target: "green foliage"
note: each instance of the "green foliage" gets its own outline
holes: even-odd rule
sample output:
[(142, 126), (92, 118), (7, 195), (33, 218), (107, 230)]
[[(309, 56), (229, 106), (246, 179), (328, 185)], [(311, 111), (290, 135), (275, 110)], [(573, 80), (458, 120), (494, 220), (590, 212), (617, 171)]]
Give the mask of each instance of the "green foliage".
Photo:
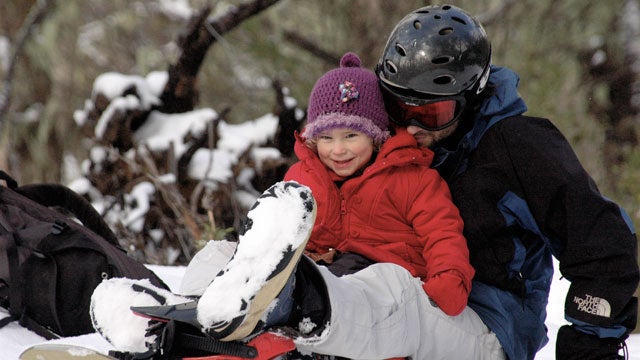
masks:
[(227, 235), (232, 233), (236, 230), (232, 227), (226, 228), (215, 228), (208, 224), (204, 224), (203, 235), (202, 239), (195, 241), (195, 247), (196, 251), (200, 250), (206, 245), (208, 241), (213, 241), (226, 239)]

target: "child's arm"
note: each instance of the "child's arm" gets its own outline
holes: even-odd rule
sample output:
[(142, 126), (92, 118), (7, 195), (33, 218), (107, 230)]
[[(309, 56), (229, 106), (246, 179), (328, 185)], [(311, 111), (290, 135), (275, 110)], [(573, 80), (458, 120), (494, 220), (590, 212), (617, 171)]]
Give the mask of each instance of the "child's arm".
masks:
[(469, 261), (469, 251), (463, 233), (463, 223), (458, 210), (452, 202), (449, 189), (445, 181), (434, 171), (427, 171), (428, 177), (422, 179), (423, 186), (412, 205), (412, 221), (416, 233), (423, 242), (423, 256), (425, 263), (427, 276), (423, 279), (424, 283), (423, 287), (429, 297), (448, 315), (458, 315), (466, 306), (474, 271)]

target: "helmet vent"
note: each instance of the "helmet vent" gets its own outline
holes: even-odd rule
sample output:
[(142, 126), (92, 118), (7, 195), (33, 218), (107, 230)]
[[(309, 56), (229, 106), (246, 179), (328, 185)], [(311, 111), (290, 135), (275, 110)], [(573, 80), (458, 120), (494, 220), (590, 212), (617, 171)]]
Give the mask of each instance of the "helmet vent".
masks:
[(467, 25), (467, 22), (465, 20), (455, 16), (452, 16), (451, 18), (452, 20), (460, 23), (464, 25)]
[(438, 32), (439, 34), (440, 35), (447, 35), (453, 33), (453, 31), (454, 31), (452, 27), (447, 27), (442, 29)]
[(418, 20), (417, 20), (413, 22), (413, 25), (414, 29), (418, 30), (421, 29), (422, 25), (420, 21)]
[(442, 75), (435, 78), (434, 78), (433, 82), (438, 85), (446, 85), (455, 82), (455, 78), (453, 76), (449, 75)]
[(454, 58), (451, 56), (441, 56), (431, 60), (432, 63), (438, 65), (446, 64), (452, 61), (453, 61)]
[(407, 53), (403, 46), (399, 44), (396, 43), (395, 45), (395, 49), (398, 53), (400, 56), (405, 57)]
[(385, 66), (388, 72), (392, 73), (393, 74), (397, 74), (398, 70), (395, 64), (392, 62), (388, 60), (386, 61), (385, 62)]

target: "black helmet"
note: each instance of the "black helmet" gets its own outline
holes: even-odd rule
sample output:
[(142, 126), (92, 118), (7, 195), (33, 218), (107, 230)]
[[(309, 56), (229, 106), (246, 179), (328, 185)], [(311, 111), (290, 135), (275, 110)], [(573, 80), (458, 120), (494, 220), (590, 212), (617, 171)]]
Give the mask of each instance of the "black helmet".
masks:
[(390, 35), (382, 56), (376, 68), (377, 73), (384, 88), (399, 97), (407, 96), (413, 98), (449, 96), (473, 91), (474, 95), (482, 91), (488, 79), (491, 53), (491, 45), (481, 24), (463, 10), (451, 5), (434, 5), (421, 8), (409, 14), (399, 22)]

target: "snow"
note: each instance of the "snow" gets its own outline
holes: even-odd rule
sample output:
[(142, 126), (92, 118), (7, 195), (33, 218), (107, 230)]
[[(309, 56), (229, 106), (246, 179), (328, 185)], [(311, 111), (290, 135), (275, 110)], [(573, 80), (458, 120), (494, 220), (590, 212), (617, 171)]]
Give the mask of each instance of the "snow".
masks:
[(138, 144), (145, 144), (152, 150), (166, 150), (170, 144), (173, 144), (176, 156), (181, 156), (186, 149), (186, 144), (181, 140), (190, 134), (194, 135), (202, 133), (206, 130), (208, 123), (212, 122), (218, 116), (216, 112), (210, 109), (200, 109), (185, 113), (175, 114), (165, 114), (155, 111), (151, 113), (141, 128), (136, 131), (135, 135), (135, 139)]
[[(73, 337), (47, 341), (14, 322), (0, 329), (0, 360), (16, 360), (20, 353), (31, 345), (48, 342), (52, 343), (73, 344), (86, 346), (98, 351), (106, 352), (113, 348), (101, 336), (96, 333)], [(535, 360), (554, 360), (555, 335), (558, 328), (565, 323), (562, 316), (564, 299), (568, 286), (568, 281), (554, 278), (550, 299), (547, 309), (548, 313), (547, 324), (550, 340), (549, 344), (538, 353)], [(178, 292), (187, 269), (183, 266), (165, 266), (149, 265), (150, 268), (160, 276), (174, 292)], [(629, 360), (640, 360), (640, 334), (632, 334), (627, 341)], [(8, 313), (0, 307), (0, 316), (4, 317)]]
[(192, 8), (187, 1), (183, 0), (159, 0), (159, 7), (161, 12), (173, 18), (188, 20), (190, 19), (194, 12)]
[(134, 186), (130, 194), (125, 194), (125, 203), (140, 205), (129, 210), (128, 217), (123, 222), (124, 225), (134, 232), (140, 232), (144, 225), (144, 217), (148, 211), (150, 202), (149, 198), (153, 196), (155, 192), (155, 188), (150, 182), (144, 181)]

